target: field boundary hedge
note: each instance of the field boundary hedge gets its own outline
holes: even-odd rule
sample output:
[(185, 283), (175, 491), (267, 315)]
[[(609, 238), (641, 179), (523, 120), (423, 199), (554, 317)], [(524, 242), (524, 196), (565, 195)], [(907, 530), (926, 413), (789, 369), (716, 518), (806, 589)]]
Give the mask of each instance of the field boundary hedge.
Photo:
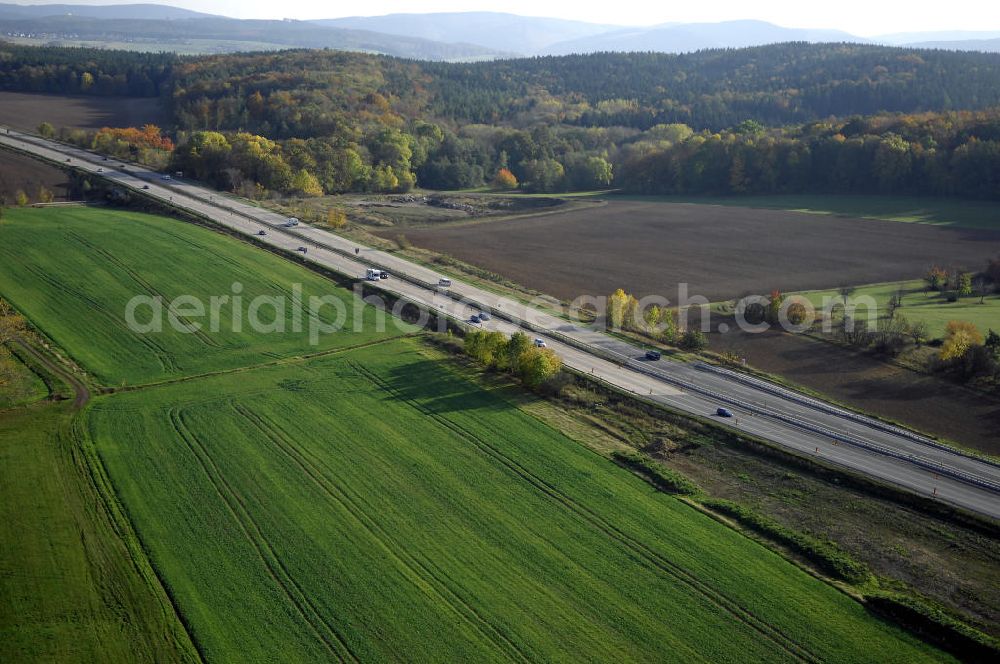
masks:
[(902, 595), (886, 593), (873, 593), (864, 597), (864, 604), (871, 612), (897, 623), (929, 642), (969, 662), (996, 662), (1000, 657), (1000, 641), (960, 621), (953, 618), (943, 611), (917, 599)]
[(684, 475), (657, 462), (651, 457), (640, 452), (631, 452), (613, 451), (611, 455), (614, 461), (641, 476), (659, 490), (668, 493), (684, 495), (700, 495), (702, 491), (700, 487)]
[(721, 499), (706, 498), (699, 501), (703, 506), (733, 519), (746, 528), (788, 547), (833, 576), (853, 584), (863, 583), (870, 578), (870, 572), (866, 566), (852, 558), (833, 544), (788, 528), (774, 520), (735, 502)]

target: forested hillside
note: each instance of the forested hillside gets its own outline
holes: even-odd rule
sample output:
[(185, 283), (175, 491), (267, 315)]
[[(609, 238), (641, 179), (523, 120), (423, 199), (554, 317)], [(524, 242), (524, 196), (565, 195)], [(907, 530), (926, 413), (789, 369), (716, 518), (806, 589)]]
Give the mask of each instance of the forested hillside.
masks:
[(82, 48), (42, 48), (0, 43), (0, 90), (107, 96), (125, 96), (152, 97), (168, 94), (169, 88), (164, 84), (169, 80), (177, 55), (162, 53), (149, 53)]
[(329, 50), (306, 50), (188, 58), (60, 49), (1, 48), (0, 88), (37, 90), (64, 89), (95, 94), (118, 94), (135, 86), (159, 91), (171, 109), (177, 142), (173, 165), (223, 186), (259, 196), (272, 191), (310, 195), (351, 190), (404, 191), (415, 185), (437, 189), (465, 188), (489, 183), (535, 191), (621, 187), (634, 191), (664, 193), (825, 192), (931, 193), (1000, 198), (1000, 55), (854, 45), (792, 43), (746, 49), (713, 50), (683, 55), (640, 53), (547, 57), (462, 64), (422, 62)]
[(710, 50), (678, 55), (655, 53), (610, 53), (447, 65), (428, 63), (423, 68), (438, 80), (435, 110), (445, 116), (483, 122), (509, 118), (553, 98), (563, 103), (566, 120), (583, 125), (624, 125), (644, 129), (658, 123), (684, 122), (696, 129), (721, 129), (751, 118), (766, 124), (783, 124), (830, 116), (932, 110), (971, 109), (1000, 104), (1000, 57), (979, 53), (930, 51), (851, 44), (821, 44), (789, 43), (743, 49)]
[[(351, 105), (365, 98), (356, 96), (358, 81), (366, 81), (365, 92), (379, 92), (407, 114), (468, 123), (498, 123), (522, 126), (545, 122), (597, 127), (622, 126), (644, 130), (656, 124), (682, 122), (697, 130), (726, 128), (748, 119), (775, 125), (857, 114), (978, 109), (1000, 104), (1000, 55), (918, 50), (847, 44), (812, 45), (795, 43), (753, 48), (705, 51), (691, 54), (617, 53), (532, 58), (474, 63), (429, 63), (327, 51), (302, 51), (250, 56), (220, 56), (189, 60), (177, 71), (174, 99), (183, 125), (194, 126), (200, 104), (223, 109), (216, 128), (239, 124), (243, 129), (303, 132), (292, 109), (255, 118), (244, 115), (250, 93), (283, 91), (311, 113), (332, 108), (351, 110)], [(353, 84), (345, 90), (339, 87), (347, 79)]]

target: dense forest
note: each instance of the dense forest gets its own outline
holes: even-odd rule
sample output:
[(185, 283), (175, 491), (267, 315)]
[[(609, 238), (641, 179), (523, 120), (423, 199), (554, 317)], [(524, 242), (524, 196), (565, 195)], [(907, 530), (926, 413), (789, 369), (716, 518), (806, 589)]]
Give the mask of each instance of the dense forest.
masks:
[(925, 193), (1000, 198), (1000, 55), (839, 44), (790, 43), (744, 49), (713, 50), (681, 55), (642, 53), (544, 57), (471, 63), (435, 63), (329, 50), (308, 50), (198, 57), (158, 56), (105, 51), (0, 47), (0, 89), (64, 90), (113, 95), (134, 87), (160, 95), (172, 113), (173, 165), (220, 186), (258, 196), (279, 192), (309, 195), (356, 190), (403, 191), (415, 186), (437, 189), (468, 188), (487, 183), (536, 191), (616, 187), (648, 193), (864, 192)]
[(768, 193), (797, 193), (928, 194), (1000, 199), (1000, 110), (993, 111), (879, 115), (767, 129), (752, 120), (722, 132), (692, 134), (639, 151), (635, 142), (618, 167), (617, 180), (623, 188), (640, 193), (671, 194), (694, 193), (721, 194)]
[(646, 129), (656, 124), (683, 123), (698, 129), (722, 129), (750, 118), (772, 126), (832, 116), (932, 110), (975, 109), (1000, 104), (1000, 58), (995, 54), (905, 49), (853, 44), (821, 44), (789, 43), (741, 49), (709, 50), (686, 54), (638, 53), (606, 53), (461, 64), (426, 63), (422, 69), (436, 80), (435, 112), (446, 117), (474, 122), (507, 121), (555, 99), (563, 103), (561, 121), (584, 126), (625, 126)]
[(105, 96), (155, 97), (170, 93), (168, 85), (177, 56), (165, 53), (148, 53), (90, 48), (44, 48), (0, 43), (0, 90)]

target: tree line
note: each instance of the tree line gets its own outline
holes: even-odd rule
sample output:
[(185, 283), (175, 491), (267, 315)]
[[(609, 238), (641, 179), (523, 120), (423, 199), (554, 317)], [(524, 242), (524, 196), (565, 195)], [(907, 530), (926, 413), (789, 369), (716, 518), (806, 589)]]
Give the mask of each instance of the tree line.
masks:
[(1000, 109), (987, 111), (881, 115), (768, 129), (751, 120), (719, 133), (676, 133), (678, 139), (628, 144), (620, 162), (617, 184), (633, 192), (656, 194), (852, 193), (864, 194), (933, 194), (1000, 199)]
[(261, 196), (271, 193), (311, 195), (352, 191), (403, 192), (415, 186), (446, 191), (494, 184), (499, 189), (551, 192), (618, 187), (638, 193), (926, 193), (996, 198), (1000, 191), (1000, 55), (839, 44), (780, 44), (766, 47), (706, 51), (683, 55), (640, 53), (545, 57), (473, 63), (431, 63), (325, 49), (193, 57), (72, 49), (7, 47), (0, 88), (82, 91), (85, 74), (96, 78), (86, 89), (93, 94), (113, 94), (147, 78), (170, 108), (176, 145), (170, 165), (223, 188)]
[(168, 94), (174, 65), (179, 57), (168, 53), (149, 53), (90, 48), (37, 47), (0, 43), (0, 90), (63, 94), (75, 94), (108, 97), (113, 96), (156, 97)]
[(562, 365), (561, 360), (551, 349), (534, 345), (524, 332), (516, 332), (509, 338), (499, 331), (472, 330), (465, 333), (464, 348), (467, 355), (486, 367), (510, 373), (520, 378), (525, 385), (533, 389), (539, 389), (558, 374)]

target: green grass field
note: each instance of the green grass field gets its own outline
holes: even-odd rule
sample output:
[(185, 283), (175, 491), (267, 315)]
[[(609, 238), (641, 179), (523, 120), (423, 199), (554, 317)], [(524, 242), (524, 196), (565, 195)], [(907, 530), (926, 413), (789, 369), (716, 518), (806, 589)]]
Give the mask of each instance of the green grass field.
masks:
[(364, 310), (365, 332), (335, 334), (315, 349), (301, 335), (269, 335), (223, 328), (215, 337), (176, 333), (155, 339), (154, 347), (122, 325), (119, 313), (134, 292), (212, 295), (240, 280), (246, 295), (287, 292), (291, 283), (341, 299), (351, 313), (352, 295), (292, 263), (209, 231), (154, 216), (88, 209), (12, 211), (0, 230), (0, 291), (84, 368), (112, 384), (125, 379), (134, 389), (96, 397), (75, 417), (67, 404), (42, 404), (0, 413), (0, 661), (193, 659), (196, 651), (210, 661), (374, 661), (617, 660), (708, 661), (821, 660), (942, 661), (943, 654), (873, 616), (848, 596), (676, 498), (656, 492), (639, 478), (517, 408), (512, 401), (454, 373), (425, 352), (422, 339), (373, 330), (374, 309)]
[[(289, 356), (364, 343), (399, 332), (391, 322), (385, 332), (378, 332), (374, 322), (381, 314), (371, 307), (363, 308), (361, 332), (355, 332), (354, 296), (323, 278), (285, 260), (200, 227), (151, 215), (98, 208), (9, 209), (0, 228), (0, 295), (11, 302), (40, 329), (106, 385), (135, 384), (250, 365)], [(179, 332), (164, 314), (162, 332), (137, 334), (128, 328), (125, 315), (127, 302), (135, 295), (162, 296), (165, 306), (180, 295), (190, 295), (202, 302), (207, 314), (203, 317), (184, 316), (178, 308)], [(310, 346), (308, 306), (301, 316), (301, 332), (294, 332), (294, 284), (301, 284), (303, 302), (312, 296), (334, 295), (344, 306), (343, 331), (321, 336), (318, 346)], [(283, 322), (286, 333), (254, 334), (247, 315), (240, 317), (240, 326), (233, 325), (234, 284), (240, 284), (241, 310), (246, 314), (257, 295), (284, 297), (287, 304), (281, 317), (268, 304), (257, 310), (262, 323)], [(212, 296), (231, 298), (218, 307), (218, 333), (210, 332), (209, 308)], [(317, 320), (331, 324), (338, 315), (334, 306), (322, 306)], [(149, 306), (137, 309), (136, 320), (146, 324), (152, 315)], [(203, 327), (198, 332), (185, 325), (198, 323)]]
[(94, 486), (79, 479), (90, 474), (85, 457), (73, 444), (73, 413), (68, 402), (40, 404), (0, 413), (0, 662), (113, 662), (194, 661), (197, 654), (171, 610), (165, 611), (161, 591), (151, 585), (152, 571), (131, 556), (125, 543), (128, 527), (114, 521)]
[(928, 197), (844, 195), (803, 195), (709, 196), (621, 196), (638, 200), (661, 200), (667, 202), (703, 204), (798, 211), (816, 214), (838, 215), (912, 223), (919, 223), (977, 229), (1000, 229), (1000, 210), (995, 202)]
[[(925, 292), (925, 284), (921, 279), (906, 282), (875, 284), (857, 288), (851, 297), (855, 302), (864, 297), (870, 297), (876, 303), (880, 317), (887, 315), (887, 304), (890, 298), (902, 291), (902, 307), (897, 311), (912, 322), (922, 321), (927, 324), (931, 337), (943, 337), (947, 323), (952, 320), (960, 320), (974, 323), (984, 334), (991, 328), (1000, 332), (1000, 294), (992, 293), (986, 296), (981, 305), (979, 296), (963, 297), (953, 303), (949, 303), (943, 294), (938, 292)], [(824, 298), (832, 298), (839, 305), (843, 300), (836, 290), (822, 291), (809, 291), (801, 293), (818, 309), (823, 305)], [(868, 320), (870, 310), (859, 302), (856, 311), (856, 319)]]
[(505, 659), (740, 661), (811, 658), (848, 662), (878, 654), (883, 661), (915, 662), (941, 655), (867, 614), (860, 605), (764, 548), (673, 498), (656, 492), (629, 473), (422, 355), (419, 340), (408, 338), (279, 366), (98, 398), (87, 413), (87, 429), (157, 568), (161, 570), (208, 659), (313, 661), (321, 658), (490, 661)]

